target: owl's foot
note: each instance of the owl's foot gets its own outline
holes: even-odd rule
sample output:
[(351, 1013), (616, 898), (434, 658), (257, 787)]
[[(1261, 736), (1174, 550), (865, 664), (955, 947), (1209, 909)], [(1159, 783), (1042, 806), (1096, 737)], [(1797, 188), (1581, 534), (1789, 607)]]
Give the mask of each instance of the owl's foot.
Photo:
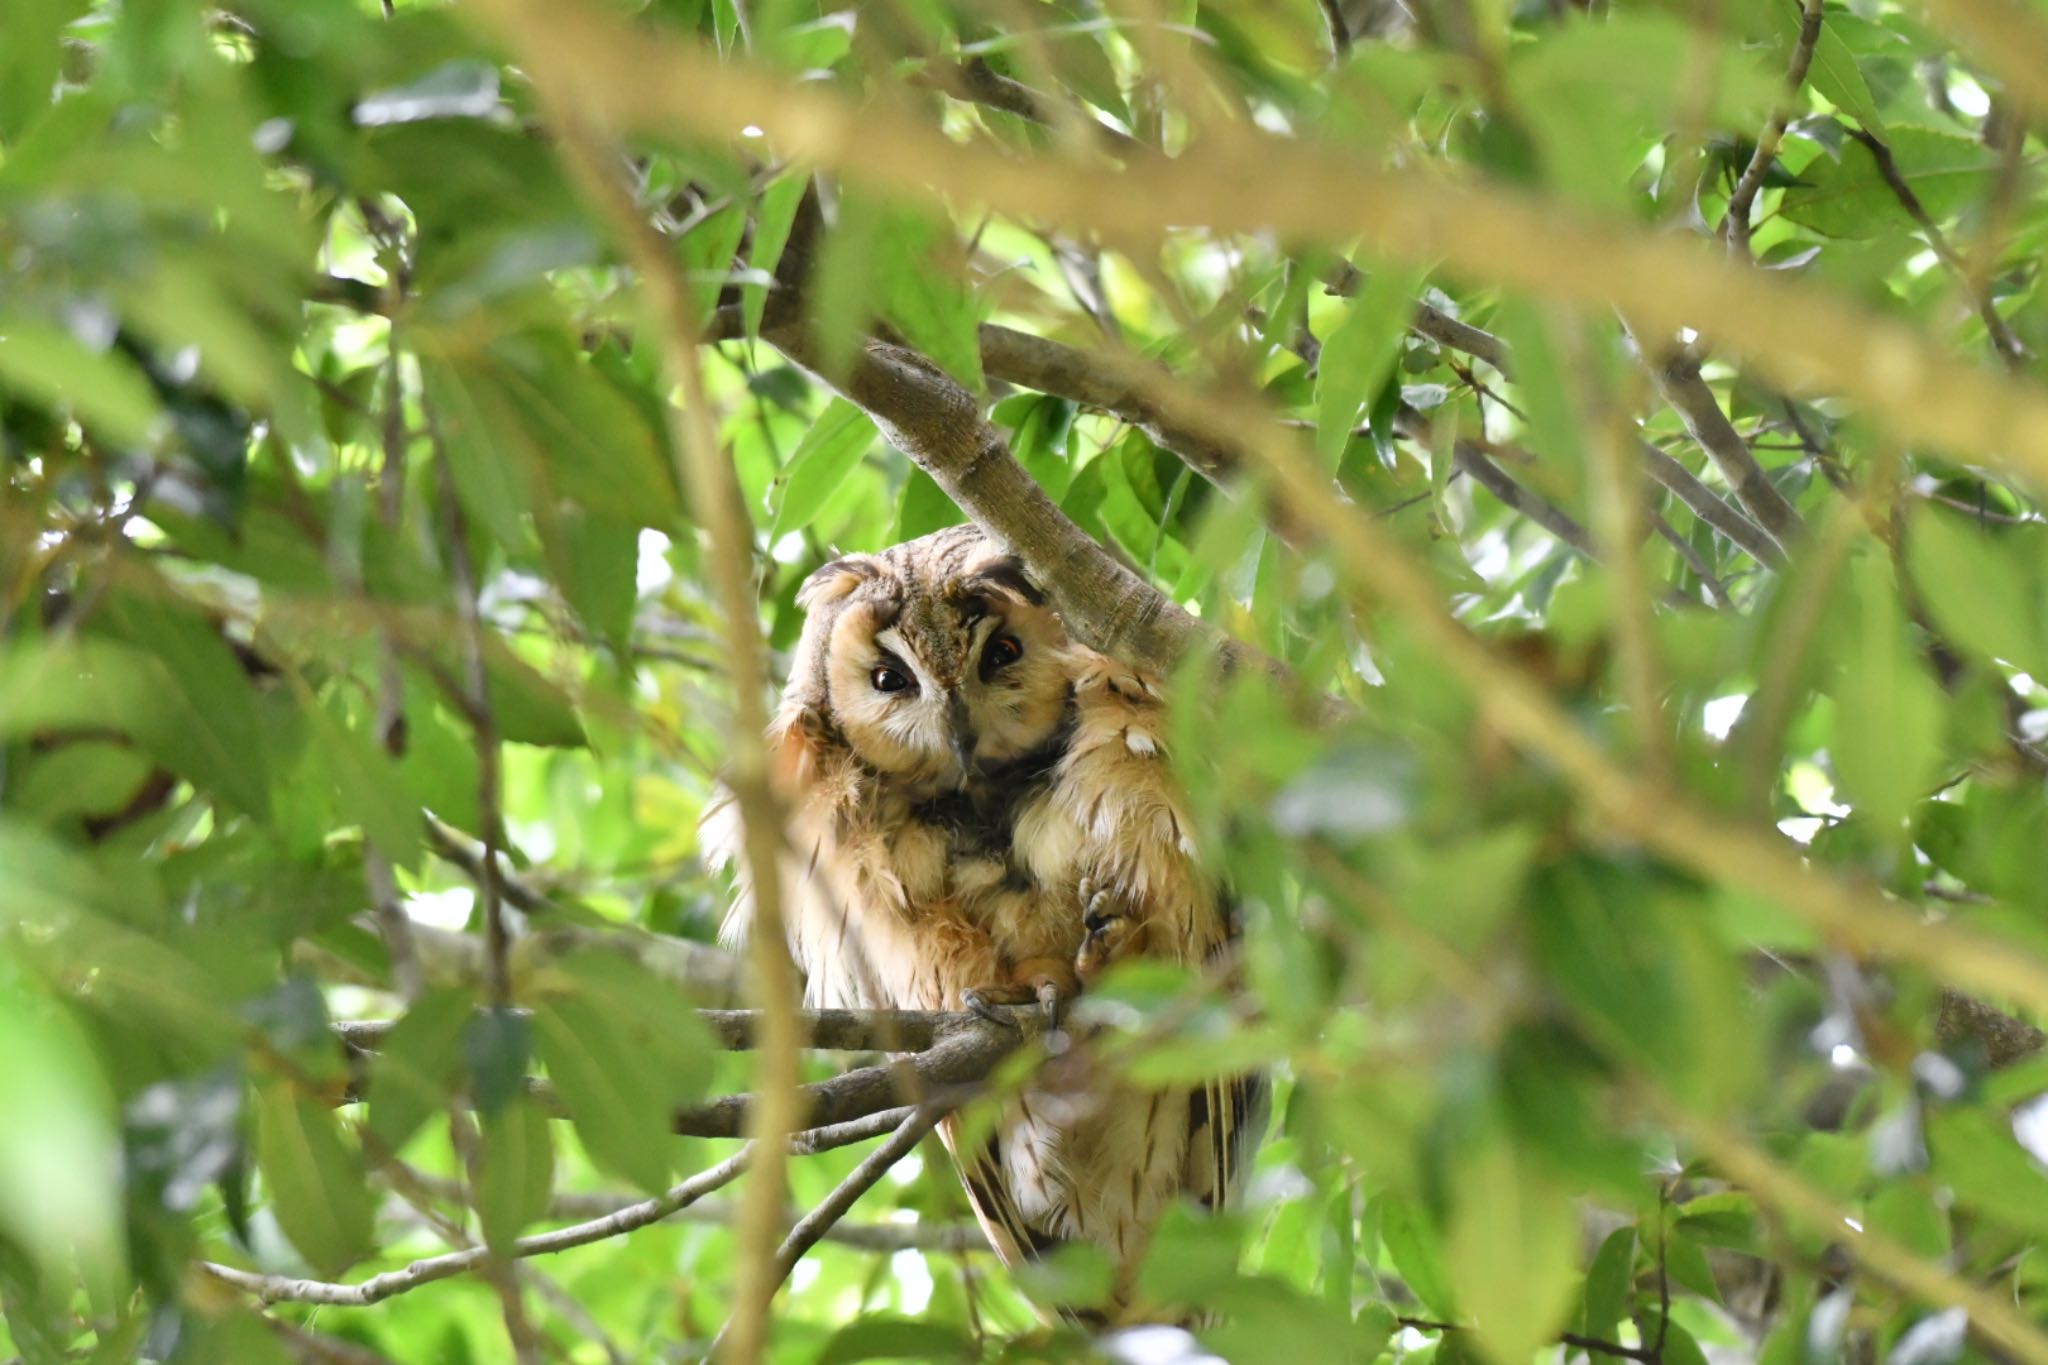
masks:
[(1128, 901), (1114, 891), (1088, 878), (1081, 883), (1084, 940), (1076, 956), (1073, 970), (1083, 985), (1090, 984), (1110, 965), (1135, 951), (1140, 951), (1146, 924), (1131, 911)]
[(1038, 1004), (1050, 1027), (1056, 1027), (1065, 1001), (1078, 992), (1079, 984), (1073, 966), (1056, 958), (1033, 958), (1018, 964), (1009, 983), (963, 990), (961, 996), (964, 1007), (982, 1018), (1007, 1026), (1014, 1026), (1014, 1020), (999, 1011), (999, 1007)]

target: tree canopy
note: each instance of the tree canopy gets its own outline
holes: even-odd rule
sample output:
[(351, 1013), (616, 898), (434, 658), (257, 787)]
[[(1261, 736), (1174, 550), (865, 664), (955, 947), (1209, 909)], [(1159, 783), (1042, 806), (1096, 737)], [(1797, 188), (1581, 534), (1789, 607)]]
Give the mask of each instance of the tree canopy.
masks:
[(1517, 0), (247, 0), (8, 0), (0, 44), (0, 1353), (28, 1361), (739, 1361), (1140, 1359), (1033, 1308), (1100, 1301), (1107, 1267), (1082, 1247), (1010, 1274), (988, 1256), (929, 1124), (940, 1101), (977, 1123), (1047, 1044), (1033, 1023), (799, 1015), (774, 934), (738, 958), (715, 944), (729, 888), (701, 859), (696, 820), (727, 774), (763, 858), (778, 838), (758, 734), (800, 625), (796, 587), (824, 561), (970, 519), (1018, 552), (1081, 639), (1165, 678), (1200, 847), (1245, 916), (1235, 977), (1131, 967), (1075, 1007), (1114, 1064), (1155, 1085), (1267, 1068), (1278, 1103), (1242, 1208), (1168, 1220), (1142, 1275), (1151, 1299), (1211, 1313), (1176, 1358), (1248, 1361), (2048, 1361), (2048, 1061), (2033, 1023), (2048, 1011), (2048, 296), (2048, 5), (2041, 0)]

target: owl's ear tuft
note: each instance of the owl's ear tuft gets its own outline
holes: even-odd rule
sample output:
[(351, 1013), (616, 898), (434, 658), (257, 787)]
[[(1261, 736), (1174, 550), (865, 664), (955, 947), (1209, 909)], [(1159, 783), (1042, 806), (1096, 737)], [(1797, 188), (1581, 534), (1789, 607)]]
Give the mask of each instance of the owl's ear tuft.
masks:
[(1021, 560), (1016, 555), (1001, 555), (975, 565), (965, 582), (973, 589), (992, 589), (1033, 606), (1043, 606), (1047, 600), (1045, 594), (1030, 579)]
[(847, 596), (863, 583), (879, 577), (883, 571), (880, 560), (869, 554), (853, 554), (834, 559), (821, 566), (806, 578), (796, 594), (796, 605), (807, 611)]

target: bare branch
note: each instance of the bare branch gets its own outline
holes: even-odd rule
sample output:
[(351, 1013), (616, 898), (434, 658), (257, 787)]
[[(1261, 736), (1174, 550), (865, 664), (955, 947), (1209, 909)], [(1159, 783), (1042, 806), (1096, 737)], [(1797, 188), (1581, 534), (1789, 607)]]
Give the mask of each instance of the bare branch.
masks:
[[(326, 1282), (258, 1274), (204, 1261), (198, 1263), (203, 1271), (268, 1303), (287, 1301), (350, 1307), (368, 1306), (427, 1284), (482, 1268), (491, 1255), (486, 1247), (476, 1246), (424, 1259), (354, 1284)], [(747, 1167), (752, 1146), (655, 1197), (583, 1223), (516, 1240), (510, 1249), (512, 1259), (551, 1254), (628, 1233), (661, 1220), (695, 1200), (731, 1182)]]
[[(935, 1107), (920, 1107), (904, 1119), (888, 1140), (870, 1154), (819, 1204), (797, 1223), (775, 1253), (773, 1289), (779, 1289), (802, 1256), (895, 1164), (908, 1155), (943, 1116), (943, 1110)], [(732, 1326), (730, 1322), (713, 1344), (712, 1355), (717, 1356)]]
[(1766, 530), (1780, 551), (1797, 542), (1805, 527), (1796, 509), (1773, 485), (1701, 376), (1699, 362), (1688, 355), (1676, 354), (1660, 361), (1645, 354), (1646, 362), (1662, 396), (1677, 411), (1689, 433), (1701, 445), (1729, 485), (1743, 508)]
[[(917, 1222), (836, 1223), (824, 1233), (822, 1240), (864, 1251), (891, 1253), (904, 1250), (948, 1254), (990, 1251), (985, 1232), (972, 1223)], [(608, 1215), (641, 1202), (638, 1197), (621, 1193), (560, 1191), (550, 1198), (546, 1217), (583, 1221)], [(710, 1225), (729, 1225), (736, 1219), (737, 1205), (721, 1197), (706, 1197), (681, 1208), (672, 1216), (674, 1221)], [(443, 1200), (458, 1202), (464, 1198), (460, 1182), (408, 1169), (411, 1179)], [(893, 1131), (913, 1112), (908, 1107), (890, 1113), (887, 1131)], [(800, 1215), (789, 1213), (791, 1223)]]
[(1941, 262), (1951, 272), (1968, 295), (1997, 352), (2007, 364), (2019, 369), (2033, 359), (2030, 352), (1997, 310), (1986, 280), (1965, 264), (1905, 178), (1888, 143), (1863, 129), (1851, 129), (1849, 135), (1870, 151), (1885, 182), (1903, 209), (1913, 218)]
[(1780, 147), (1799, 90), (1803, 87), (1822, 26), (1823, 0), (1804, 0), (1800, 26), (1786, 75), (1784, 96), (1774, 109), (1759, 136), (1751, 158), (1732, 191), (1722, 225), (1722, 235), (1733, 250), (1748, 258), (1751, 229), (1750, 216), (1755, 200)]
[[(1090, 645), (1134, 665), (1165, 675), (1196, 649), (1213, 649), (1225, 671), (1251, 668), (1279, 674), (1280, 665), (1202, 623), (1115, 559), (1069, 519), (1015, 460), (1001, 437), (982, 416), (976, 397), (915, 351), (872, 340), (856, 350), (849, 373), (828, 381), (874, 417), (886, 437), (938, 483), (983, 529), (1020, 556), (1049, 591), (1069, 626)], [(798, 325), (770, 330), (767, 338), (799, 364), (819, 372), (825, 366), (809, 333)]]
[[(914, 1036), (929, 1027), (930, 1045), (912, 1055), (883, 1064), (853, 1069), (826, 1080), (795, 1088), (796, 1128), (821, 1129), (867, 1121), (880, 1112), (981, 1083), (1000, 1059), (1044, 1033), (1043, 1017), (1036, 1010), (1003, 1010), (1012, 1022), (1001, 1025), (971, 1014), (948, 1016), (907, 1016), (906, 1036)], [(677, 1111), (672, 1126), (678, 1135), (708, 1138), (737, 1138), (748, 1132), (756, 1104), (753, 1095), (728, 1095)], [(879, 1012), (862, 1017), (826, 1017), (817, 1027), (833, 1035), (837, 1046), (877, 1050), (903, 1044), (895, 1030), (897, 1015)], [(383, 1020), (337, 1026), (342, 1042), (359, 1053), (375, 1047), (391, 1026)], [(554, 1114), (565, 1112), (551, 1088), (535, 1080), (528, 1091)], [(730, 1025), (740, 1044), (750, 1040), (764, 1015), (757, 1013)], [(345, 1102), (361, 1099), (360, 1092), (338, 1097)]]

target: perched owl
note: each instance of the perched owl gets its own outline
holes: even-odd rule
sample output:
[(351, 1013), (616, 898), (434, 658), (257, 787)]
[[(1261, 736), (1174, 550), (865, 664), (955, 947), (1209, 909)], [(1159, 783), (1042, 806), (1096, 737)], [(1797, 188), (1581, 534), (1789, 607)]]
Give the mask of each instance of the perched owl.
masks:
[[(969, 526), (825, 564), (806, 581), (797, 599), (808, 615), (770, 740), (774, 777), (790, 806), (789, 863), (784, 870), (789, 940), (812, 1006), (954, 1010), (1037, 1000), (1051, 1008), (1112, 962), (1131, 954), (1200, 966), (1228, 942), (1233, 929), (1215, 886), (1200, 867), (1164, 752), (1157, 688), (1112, 659), (1076, 644), (1016, 558)], [(985, 1146), (966, 1152), (957, 1129), (942, 1127), (980, 1221), (1000, 1257), (1013, 1264), (1071, 1238), (1102, 1245), (1121, 1271), (1112, 1321), (1143, 1314), (1130, 1299), (1130, 1277), (1161, 1214), (1183, 1195), (1211, 1208), (1233, 1197), (1263, 1120), (1264, 1084), (1252, 1077), (1174, 1090), (1139, 1090), (1106, 1077), (1082, 1046), (1048, 1064), (1008, 1107)], [(707, 816), (706, 846), (730, 859), (738, 844), (730, 807)], [(752, 905), (743, 887), (726, 927), (728, 938), (744, 937)]]

